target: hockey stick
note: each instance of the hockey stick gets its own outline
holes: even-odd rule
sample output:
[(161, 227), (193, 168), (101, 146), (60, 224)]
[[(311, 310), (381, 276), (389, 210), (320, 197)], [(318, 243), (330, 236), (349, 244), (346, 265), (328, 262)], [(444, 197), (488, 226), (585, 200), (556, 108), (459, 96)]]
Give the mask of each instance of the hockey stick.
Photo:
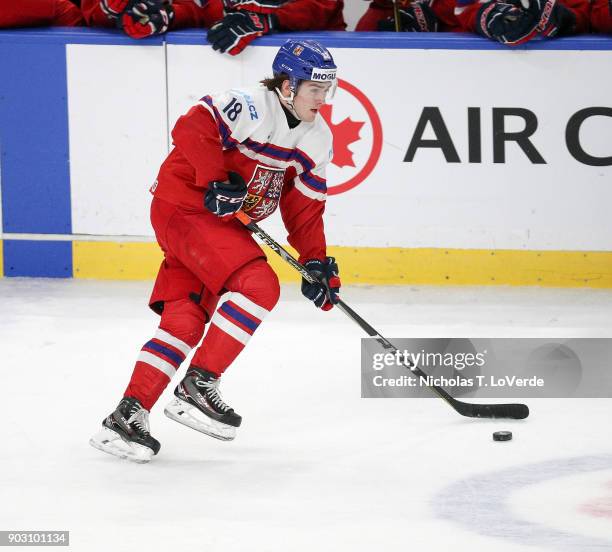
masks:
[(393, 9), (394, 17), (395, 31), (397, 32), (401, 32), (400, 23), (400, 18), (399, 11), (398, 0), (393, 0)]
[[(502, 418), (523, 419), (529, 416), (529, 410), (526, 404), (478, 404), (462, 402), (454, 398), (441, 387), (434, 385), (428, 385), (431, 390), (444, 400), (456, 411), (463, 416), (479, 418)], [(244, 213), (240, 211), (236, 217), (241, 223), (267, 245), (285, 261), (300, 273), (304, 279), (311, 283), (318, 283), (317, 279), (285, 249), (279, 244)], [(379, 333), (344, 302), (339, 300), (336, 306), (363, 329), (369, 336), (373, 338), (387, 350), (397, 353), (398, 349)], [(403, 365), (421, 378), (428, 378), (427, 374), (409, 360)]]

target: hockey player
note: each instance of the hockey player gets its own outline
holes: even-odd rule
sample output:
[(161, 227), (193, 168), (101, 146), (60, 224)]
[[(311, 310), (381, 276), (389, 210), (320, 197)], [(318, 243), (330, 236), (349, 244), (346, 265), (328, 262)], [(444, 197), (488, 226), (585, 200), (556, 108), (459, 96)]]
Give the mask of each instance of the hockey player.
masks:
[(69, 0), (20, 0), (17, 2), (3, 2), (0, 12), (0, 28), (8, 28), (42, 26), (79, 26), (84, 24), (82, 15), (78, 7)]
[(243, 51), (246, 46), (256, 38), (274, 32), (321, 30), (335, 30), (342, 31), (347, 28), (343, 16), (343, 0), (223, 0), (226, 16), (209, 30), (207, 38), (215, 50), (232, 55), (236, 55)]
[(510, 46), (520, 45), (537, 37), (549, 38), (587, 32), (589, 25), (589, 0), (456, 0), (455, 14), (465, 31), (475, 32), (480, 35)]
[(219, 94), (207, 95), (178, 120), (172, 132), (174, 148), (162, 165), (152, 191), (151, 221), (164, 255), (149, 305), (162, 318), (155, 336), (143, 346), (122, 400), (89, 443), (100, 450), (138, 462), (147, 462), (159, 451), (160, 443), (150, 435), (147, 415), (189, 352), (198, 345), (208, 322), (208, 331), (164, 412), (169, 418), (224, 441), (233, 439), (242, 418), (222, 400), (219, 390), (220, 376), (235, 359), (279, 298), (279, 283), (264, 254), (245, 227), (233, 216), (240, 209), (256, 222), (268, 217), (279, 205), (290, 243), (299, 253), (300, 259), (323, 283), (313, 284), (302, 281), (302, 293), (320, 309), (329, 310), (337, 300), (340, 286), (336, 261), (326, 255), (326, 243), (322, 218), (326, 196), (326, 167), (332, 156), (332, 134), (318, 111), (334, 93), (337, 84), (335, 63), (329, 51), (312, 40), (289, 40), (280, 48), (273, 62), (273, 76), (254, 89), (235, 89)]
[[(454, 0), (397, 0), (398, 13), (400, 22), (399, 27), (401, 32), (449, 32), (462, 30), (454, 14)], [(355, 31), (396, 31), (394, 16), (394, 0), (372, 0), (368, 9), (357, 24)]]
[(189, 0), (113, 0), (82, 0), (82, 10), (86, 23), (93, 27), (121, 28), (128, 36), (138, 39), (149, 36), (162, 34), (169, 30), (193, 27), (209, 27), (216, 21), (223, 17), (223, 5), (221, 0), (197, 1)]

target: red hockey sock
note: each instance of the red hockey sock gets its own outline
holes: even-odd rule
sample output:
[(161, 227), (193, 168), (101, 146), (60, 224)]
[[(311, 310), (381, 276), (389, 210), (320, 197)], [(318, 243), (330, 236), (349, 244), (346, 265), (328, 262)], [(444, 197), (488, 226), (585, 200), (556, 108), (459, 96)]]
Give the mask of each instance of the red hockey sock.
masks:
[(230, 277), (224, 287), (232, 292), (216, 311), (211, 320), (211, 324), (202, 344), (196, 352), (192, 361), (193, 365), (207, 370), (220, 376), (243, 349), (263, 319), (276, 304), (279, 298), (280, 290), (277, 276), (265, 260), (257, 259), (245, 265)]
[(160, 325), (154, 337), (142, 347), (130, 381), (124, 395), (133, 397), (139, 400), (145, 409), (150, 410), (166, 387), (179, 367), (191, 350), (200, 340), (204, 331), (205, 315), (201, 307), (186, 299), (165, 303)]

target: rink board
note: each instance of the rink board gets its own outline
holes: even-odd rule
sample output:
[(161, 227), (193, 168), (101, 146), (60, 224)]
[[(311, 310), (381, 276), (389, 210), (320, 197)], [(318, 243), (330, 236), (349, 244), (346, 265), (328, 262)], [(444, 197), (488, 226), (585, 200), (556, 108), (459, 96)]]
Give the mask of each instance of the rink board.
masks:
[[(344, 284), (365, 283), (386, 285), (403, 284), (462, 285), (533, 285), (561, 287), (584, 287), (601, 288), (612, 287), (612, 278), (610, 274), (611, 254), (604, 252), (597, 252), (453, 250), (418, 248), (411, 249), (391, 248), (358, 248), (330, 246), (327, 252), (341, 261), (341, 276)], [(77, 241), (73, 243), (74, 277), (92, 279), (133, 280), (150, 279), (156, 272), (163, 257), (156, 243), (104, 242)], [(282, 282), (298, 281), (294, 270), (269, 249), (264, 251)], [(579, 273), (574, 270), (575, 265), (583, 268)]]
[[(612, 142), (612, 81), (608, 72), (612, 39), (589, 36), (542, 42), (512, 51), (491, 42), (467, 35), (403, 36), (380, 34), (316, 33), (332, 49), (341, 71), (342, 84), (328, 116), (334, 130), (335, 158), (329, 168), (326, 230), (331, 253), (339, 258), (345, 282), (370, 283), (491, 284), (612, 287), (612, 229), (607, 210), (612, 201), (610, 146)], [(152, 279), (161, 258), (148, 221), (149, 188), (171, 144), (170, 131), (176, 119), (205, 93), (250, 84), (269, 74), (269, 65), (283, 36), (266, 37), (235, 59), (217, 55), (206, 43), (201, 31), (182, 31), (148, 41), (134, 41), (112, 31), (84, 29), (0, 32), (1, 70), (15, 77), (0, 84), (0, 124), (2, 143), (2, 271), (3, 275), (125, 279)], [(264, 226), (282, 242), (286, 234), (277, 213)], [(275, 263), (282, 281), (296, 279), (284, 265)], [(397, 71), (409, 61), (410, 71)]]

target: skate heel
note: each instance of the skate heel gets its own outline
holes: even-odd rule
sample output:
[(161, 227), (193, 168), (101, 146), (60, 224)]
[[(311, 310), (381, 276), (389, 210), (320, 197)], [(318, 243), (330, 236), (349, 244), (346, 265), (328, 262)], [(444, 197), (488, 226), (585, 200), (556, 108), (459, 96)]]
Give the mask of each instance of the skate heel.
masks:
[(164, 414), (169, 418), (190, 428), (217, 439), (225, 441), (230, 441), (234, 439), (236, 435), (236, 428), (213, 419), (202, 412), (190, 403), (176, 397), (164, 408)]
[(148, 463), (154, 455), (154, 451), (148, 447), (134, 442), (127, 442), (116, 432), (106, 427), (104, 427), (90, 439), (89, 444), (93, 447), (99, 450), (123, 459), (127, 459), (136, 463)]

